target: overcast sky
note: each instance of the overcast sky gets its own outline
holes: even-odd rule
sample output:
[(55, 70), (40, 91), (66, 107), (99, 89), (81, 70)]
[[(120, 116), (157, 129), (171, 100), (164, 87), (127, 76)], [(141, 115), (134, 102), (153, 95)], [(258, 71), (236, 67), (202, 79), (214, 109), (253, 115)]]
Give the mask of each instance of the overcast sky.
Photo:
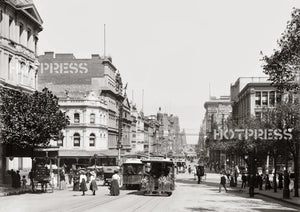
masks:
[(235, 82), (239, 76), (263, 76), (260, 51), (268, 55), (278, 46), (276, 42), (285, 28), (293, 7), (299, 8), (300, 1), (292, 0), (221, 0), (217, 1), (211, 0), (117, 0), (33, 0), (44, 22), (44, 30), (40, 33), (39, 42), (39, 53), (46, 51), (53, 51), (57, 53), (73, 53), (78, 58), (89, 58), (91, 54), (104, 54), (104, 24), (106, 24), (106, 54), (112, 56), (114, 65), (119, 69), (124, 83), (128, 82), (128, 95), (131, 101), (133, 95), (134, 100), (141, 109), (142, 101), (142, 92), (144, 88), (144, 111), (146, 115), (155, 114), (160, 106), (164, 112), (179, 116), (181, 128), (194, 135), (188, 137), (188, 143), (196, 143), (198, 139), (197, 134), (204, 116), (204, 102), (208, 100), (209, 94), (209, 82), (211, 86), (211, 94), (217, 96), (230, 94), (230, 84)]

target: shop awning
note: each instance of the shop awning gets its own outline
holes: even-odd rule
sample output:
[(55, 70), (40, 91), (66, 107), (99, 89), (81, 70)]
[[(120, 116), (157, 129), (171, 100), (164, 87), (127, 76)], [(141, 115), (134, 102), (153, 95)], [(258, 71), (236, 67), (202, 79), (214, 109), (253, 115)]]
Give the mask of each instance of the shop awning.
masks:
[(61, 149), (60, 151), (59, 149), (58, 156), (60, 157), (69, 158), (73, 157), (72, 158), (76, 157), (83, 158), (87, 158), (94, 157), (96, 154), (99, 158), (111, 157), (117, 157), (118, 155), (118, 151), (116, 150), (102, 150), (98, 151), (80, 150), (65, 150)]

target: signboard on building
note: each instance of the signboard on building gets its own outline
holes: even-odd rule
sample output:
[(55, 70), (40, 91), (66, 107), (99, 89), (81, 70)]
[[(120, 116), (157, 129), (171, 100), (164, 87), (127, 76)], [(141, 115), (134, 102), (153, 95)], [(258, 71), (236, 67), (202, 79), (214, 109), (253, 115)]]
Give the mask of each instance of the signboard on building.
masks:
[(66, 84), (64, 85), (73, 84), (91, 84), (92, 78), (98, 78), (104, 76), (104, 67), (101, 59), (97, 58), (85, 59), (78, 59), (70, 57), (58, 57), (52, 58), (41, 56), (39, 58), (40, 65), (38, 73), (39, 84), (44, 84), (56, 82), (53, 84)]

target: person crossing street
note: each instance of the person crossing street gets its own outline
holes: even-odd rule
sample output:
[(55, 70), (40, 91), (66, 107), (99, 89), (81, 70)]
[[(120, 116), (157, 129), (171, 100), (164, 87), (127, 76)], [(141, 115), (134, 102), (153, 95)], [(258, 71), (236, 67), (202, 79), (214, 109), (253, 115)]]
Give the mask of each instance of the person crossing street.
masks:
[(221, 192), (221, 187), (225, 187), (224, 188), (227, 193), (228, 191), (226, 187), (226, 179), (224, 173), (221, 173), (221, 175), (219, 187), (219, 192)]

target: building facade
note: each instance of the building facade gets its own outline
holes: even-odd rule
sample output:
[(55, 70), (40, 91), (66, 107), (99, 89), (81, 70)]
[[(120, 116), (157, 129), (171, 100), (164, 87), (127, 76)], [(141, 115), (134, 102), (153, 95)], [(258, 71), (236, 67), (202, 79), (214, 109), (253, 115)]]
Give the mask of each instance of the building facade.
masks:
[[(231, 87), (232, 116), (233, 120), (238, 124), (240, 124), (251, 117), (261, 119), (263, 116), (263, 110), (271, 109), (275, 108), (276, 104), (282, 100), (281, 95), (277, 92), (275, 87), (272, 86), (267, 77), (242, 77), (237, 79), (237, 80)], [(259, 161), (259, 166), (266, 168), (266, 171), (273, 169), (272, 160), (268, 155), (265, 160)], [(235, 163), (241, 164), (244, 161), (240, 157)], [(266, 161), (267, 164), (262, 164)]]
[(261, 118), (263, 109), (274, 108), (277, 102), (281, 102), (281, 97), (274, 87), (271, 84), (266, 77), (251, 77), (247, 78), (243, 77), (237, 80), (231, 87), (232, 116), (233, 119), (238, 123), (240, 123), (248, 118), (253, 117)]
[(105, 99), (99, 92), (92, 91), (83, 96), (78, 96), (78, 94), (73, 92), (68, 92), (64, 95), (59, 93), (59, 104), (62, 111), (69, 117), (70, 123), (63, 131), (62, 129), (63, 138), (55, 143), (59, 148), (59, 154), (61, 161), (61, 163), (70, 166), (73, 164), (77, 164), (81, 166), (89, 164), (89, 159), (93, 157), (96, 153), (100, 157), (103, 150), (108, 150), (108, 124), (107, 126), (108, 118), (107, 103)]
[(210, 100), (205, 102), (204, 105), (205, 111), (206, 109), (204, 120), (206, 129), (204, 129), (205, 133), (204, 136), (208, 153), (209, 161), (210, 165), (218, 169), (224, 168), (226, 164), (226, 153), (221, 144), (219, 140), (214, 140), (214, 133), (220, 130), (224, 130), (226, 126), (225, 122), (227, 118), (231, 115), (232, 110), (230, 98), (229, 96), (222, 96), (219, 98), (211, 97)]
[[(64, 150), (64, 156), (74, 156), (70, 148), (72, 148), (76, 151), (85, 156), (90, 156), (92, 149), (103, 150), (110, 150), (112, 151), (118, 149), (118, 142), (121, 135), (119, 128), (120, 110), (124, 100), (122, 79), (116, 68), (112, 63), (112, 58), (103, 58), (96, 54), (92, 54), (91, 58), (83, 59), (76, 58), (73, 54), (54, 54), (54, 52), (45, 52), (44, 55), (39, 56), (40, 67), (39, 76), (39, 90), (46, 86), (60, 98), (62, 98), (62, 109), (68, 110), (71, 119), (71, 128), (66, 129), (65, 133), (67, 134), (65, 144), (69, 151)], [(128, 114), (128, 107), (125, 106), (123, 111)], [(82, 151), (78, 150), (90, 150), (87, 155)], [(65, 93), (68, 93), (70, 99), (66, 99)], [(76, 94), (75, 99), (71, 101), (73, 94)], [(95, 143), (94, 146), (90, 146), (90, 142)], [(73, 121), (78, 121), (79, 118), (80, 123), (74, 123)], [(75, 140), (77, 146), (74, 148)], [(123, 145), (128, 149), (128, 145)], [(59, 152), (63, 152), (62, 148)], [(123, 116), (127, 116), (125, 113)]]
[(179, 123), (179, 119), (178, 117), (173, 115), (173, 114), (162, 113), (161, 109), (160, 107), (157, 113), (157, 119), (159, 128), (157, 134), (159, 142), (159, 144), (155, 147), (158, 149), (158, 153), (166, 155), (166, 154), (173, 155), (171, 154), (182, 152), (185, 148), (181, 145), (185, 145), (186, 142), (185, 137), (185, 133), (183, 137), (183, 134), (181, 132)]
[[(0, 86), (20, 90), (24, 92), (33, 92), (37, 86), (36, 76), (39, 64), (36, 57), (37, 53), (38, 35), (41, 30), (42, 32), (42, 20), (32, 1), (28, 0), (0, 0)], [(5, 154), (4, 147), (0, 145), (0, 170), (4, 170), (0, 174), (0, 184), (5, 182), (4, 171), (8, 169), (23, 169), (31, 167), (31, 159), (27, 158), (16, 158), (9, 160), (8, 159)]]

